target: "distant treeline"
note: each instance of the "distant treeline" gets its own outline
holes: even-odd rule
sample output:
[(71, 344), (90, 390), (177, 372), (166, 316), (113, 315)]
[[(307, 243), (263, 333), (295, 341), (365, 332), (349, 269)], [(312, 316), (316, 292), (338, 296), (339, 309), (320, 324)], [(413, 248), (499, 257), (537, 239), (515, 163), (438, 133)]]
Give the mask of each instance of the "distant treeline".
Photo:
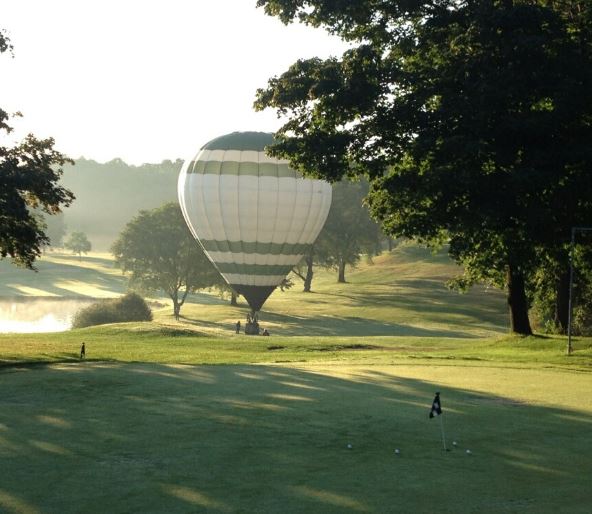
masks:
[[(183, 163), (181, 159), (175, 161), (165, 160), (159, 164), (129, 165), (118, 158), (103, 164), (88, 159), (77, 159), (75, 165), (64, 167), (63, 184), (75, 194), (76, 199), (70, 207), (64, 210), (63, 216), (53, 216), (46, 218), (50, 238), (54, 247), (61, 247), (72, 232), (83, 232), (91, 243), (93, 250), (108, 251), (125, 227), (140, 211), (158, 208), (169, 202), (177, 202), (177, 179)], [(318, 265), (338, 268), (342, 277), (346, 264), (355, 265), (361, 253), (373, 254), (379, 252), (385, 239), (376, 223), (370, 220), (367, 209), (361, 204), (368, 191), (368, 183), (349, 183), (345, 181), (334, 185), (331, 211), (324, 229), (319, 236), (313, 256), (309, 255), (310, 265), (314, 259)]]
[(77, 160), (74, 166), (64, 167), (63, 184), (77, 196), (73, 205), (64, 211), (64, 220), (67, 232), (80, 231), (86, 233), (95, 250), (107, 250), (126, 224), (143, 209), (152, 209), (171, 201), (176, 201), (177, 178), (183, 162), (181, 159), (174, 161), (166, 160), (158, 164), (146, 164), (139, 166), (130, 165), (118, 158), (103, 164), (82, 158)]

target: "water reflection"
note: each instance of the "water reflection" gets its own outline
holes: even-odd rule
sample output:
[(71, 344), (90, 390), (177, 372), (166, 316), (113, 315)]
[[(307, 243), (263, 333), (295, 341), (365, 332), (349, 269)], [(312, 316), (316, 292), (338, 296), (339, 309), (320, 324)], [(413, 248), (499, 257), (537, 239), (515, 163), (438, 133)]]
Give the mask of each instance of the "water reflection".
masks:
[(94, 301), (89, 299), (37, 298), (13, 298), (0, 300), (0, 333), (58, 332), (70, 329), (73, 317), (77, 310), (88, 305)]

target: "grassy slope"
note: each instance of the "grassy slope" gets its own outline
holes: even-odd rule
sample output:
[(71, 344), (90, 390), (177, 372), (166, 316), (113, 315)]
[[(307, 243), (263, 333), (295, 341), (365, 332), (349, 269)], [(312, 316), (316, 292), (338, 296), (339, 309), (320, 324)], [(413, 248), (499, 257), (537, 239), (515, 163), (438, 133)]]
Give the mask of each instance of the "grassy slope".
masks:
[[(363, 264), (348, 273), (348, 284), (336, 284), (336, 272), (317, 270), (313, 284), (314, 293), (301, 293), (301, 281), (296, 279), (294, 288), (286, 292), (276, 291), (267, 302), (261, 319), (272, 332), (280, 331), (285, 335), (395, 335), (451, 337), (480, 337), (506, 332), (507, 321), (501, 292), (477, 287), (465, 296), (446, 290), (444, 282), (459, 271), (444, 254), (432, 255), (426, 250), (410, 245), (402, 245), (392, 255), (386, 254), (374, 259), (374, 265)], [(39, 273), (18, 269), (5, 261), (0, 261), (0, 297), (114, 297), (125, 291), (125, 282), (108, 254), (93, 253), (80, 259), (70, 254), (49, 253), (38, 262)], [(198, 294), (192, 296), (182, 312), (186, 327), (194, 326), (214, 334), (222, 334), (239, 319), (244, 319), (246, 308), (234, 309), (215, 295)], [(158, 320), (166, 322), (171, 318), (168, 310), (158, 315)]]
[[(301, 282), (296, 278), (294, 288), (284, 292), (275, 291), (267, 302), (261, 315), (261, 322), (274, 334), (316, 336), (390, 336), (447, 337), (465, 338), (489, 336), (507, 332), (507, 317), (503, 294), (499, 291), (477, 287), (464, 296), (445, 288), (445, 281), (458, 273), (458, 268), (449, 261), (445, 254), (432, 255), (427, 250), (404, 244), (391, 255), (385, 254), (375, 258), (373, 265), (363, 264), (347, 274), (348, 284), (336, 284), (336, 272), (317, 270), (313, 283), (313, 293), (301, 293)], [(194, 326), (219, 334), (227, 333), (238, 319), (244, 319), (246, 308), (230, 308), (225, 302), (209, 296), (207, 308), (202, 307), (200, 298), (184, 307), (182, 312), (186, 327)], [(157, 319), (164, 321), (171, 318), (167, 310)]]
[(56, 252), (49, 252), (35, 264), (39, 272), (34, 272), (16, 267), (8, 261), (0, 259), (0, 297), (80, 297), (107, 298), (117, 296), (125, 291), (125, 283), (120, 271), (113, 267), (113, 262), (110, 254), (93, 252), (80, 258), (72, 254)]
[[(589, 339), (576, 340), (576, 355), (564, 356), (565, 338), (500, 338), (505, 322), (504, 300), (498, 292), (478, 290), (460, 297), (442, 287), (442, 279), (455, 271), (448, 262), (412, 247), (405, 247), (349, 274), (350, 284), (335, 286), (333, 275), (318, 273), (311, 296), (295, 291), (273, 294), (261, 319), (273, 332), (269, 339), (231, 335), (232, 324), (244, 315), (245, 308), (232, 308), (210, 295), (196, 295), (180, 324), (172, 321), (168, 308), (158, 312), (154, 323), (111, 325), (58, 334), (0, 335), (0, 455), (4, 468), (0, 485), (0, 511), (33, 513), (214, 512), (589, 512), (592, 444), (586, 434), (592, 421), (590, 400), (592, 349)], [(426, 419), (434, 390), (442, 390), (448, 442), (459, 441), (454, 452), (441, 452), (439, 421)], [(87, 341), (88, 362), (77, 362), (76, 355), (81, 340)], [(104, 265), (88, 260), (90, 274)]]
[[(184, 316), (179, 323), (173, 320), (169, 306), (156, 312), (154, 323), (113, 325), (57, 334), (0, 335), (0, 363), (75, 360), (81, 339), (86, 341), (90, 358), (128, 362), (195, 363), (343, 362), (388, 363), (404, 360), (466, 360), (477, 363), (499, 361), (531, 364), (535, 363), (587, 367), (592, 351), (588, 340), (576, 340), (576, 354), (568, 359), (564, 356), (565, 338), (499, 339), (505, 331), (506, 315), (503, 295), (498, 291), (476, 288), (467, 295), (460, 295), (445, 289), (444, 282), (458, 271), (443, 254), (434, 255), (416, 246), (402, 245), (395, 252), (375, 258), (374, 264), (364, 264), (348, 274), (349, 284), (336, 284), (334, 272), (317, 272), (313, 286), (315, 293), (301, 293), (299, 283), (290, 291), (273, 293), (261, 315), (262, 324), (271, 330), (271, 338), (254, 338), (233, 335), (234, 321), (244, 318), (246, 307), (232, 307), (215, 295), (195, 294), (182, 311)], [(17, 284), (22, 289), (33, 286), (32, 279), (38, 289), (48, 293), (64, 280), (63, 273), (78, 276), (77, 295), (95, 291), (100, 283), (104, 295), (114, 295), (123, 290), (123, 280), (106, 255), (92, 255), (79, 260), (71, 255), (53, 254), (41, 261), (39, 273), (20, 271), (1, 283), (3, 288)]]

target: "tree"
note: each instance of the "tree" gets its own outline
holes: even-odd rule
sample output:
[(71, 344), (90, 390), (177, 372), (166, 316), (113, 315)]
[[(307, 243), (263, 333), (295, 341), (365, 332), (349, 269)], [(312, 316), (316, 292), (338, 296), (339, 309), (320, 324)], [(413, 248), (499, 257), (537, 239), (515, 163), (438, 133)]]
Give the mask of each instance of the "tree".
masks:
[[(34, 210), (40, 210), (49, 215), (59, 213), (62, 207), (67, 206), (74, 200), (74, 195), (58, 183), (62, 174), (61, 166), (72, 161), (53, 148), (54, 142), (53, 138), (37, 139), (30, 133), (23, 141), (11, 147), (0, 145), (0, 258), (10, 257), (15, 263), (34, 270), (34, 260), (41, 255), (42, 247), (50, 243), (45, 231), (45, 225), (41, 217)], [(0, 130), (8, 134), (13, 131), (8, 122), (10, 118), (8, 113), (0, 108)], [(13, 49), (4, 33), (0, 30), (0, 54)]]
[(91, 250), (92, 246), (85, 233), (78, 231), (76, 231), (71, 233), (69, 237), (64, 244), (65, 248), (70, 250), (74, 253), (79, 255), (80, 261), (82, 253), (86, 254)]
[(271, 107), (289, 119), (279, 131), (271, 154), (289, 159), (300, 170), (335, 181), (345, 175), (365, 175), (372, 181), (368, 202), (374, 216), (381, 220), (387, 236), (413, 238), (435, 245), (448, 241), (450, 255), (465, 268), (464, 285), (483, 279), (507, 288), (512, 332), (531, 334), (526, 286), (534, 272), (551, 256), (561, 259), (560, 267), (567, 269), (566, 252), (571, 227), (592, 220), (592, 47), (592, 4), (579, 0), (476, 0), (464, 2), (445, 0), (331, 2), (327, 0), (258, 0), (265, 11), (287, 23), (297, 20), (324, 28), (350, 42), (353, 47), (338, 58), (300, 60), (257, 92), (256, 109)]
[(312, 282), (314, 274), (313, 268), (314, 264), (315, 246), (314, 244), (310, 246), (300, 262), (292, 269), (292, 273), (303, 281), (303, 292), (311, 292)]
[(354, 183), (343, 181), (335, 184), (333, 188), (333, 198), (331, 208), (326, 222), (315, 244), (315, 257), (318, 263), (326, 267), (338, 270), (337, 283), (345, 283), (345, 265), (355, 266), (363, 252), (374, 253), (379, 243), (379, 234), (378, 225), (371, 219), (367, 209), (362, 203), (368, 191), (367, 183)]
[(379, 225), (370, 218), (367, 208), (363, 204), (364, 198), (368, 191), (368, 184), (364, 182), (355, 182), (343, 181), (334, 185), (331, 207), (328, 217), (322, 230), (314, 244), (308, 250), (299, 264), (292, 269), (292, 273), (303, 281), (303, 292), (311, 292), (315, 264), (338, 271), (337, 282), (345, 283), (345, 268), (347, 264), (354, 266), (360, 260), (360, 254), (366, 252), (370, 255), (380, 252), (381, 235)]
[(123, 271), (130, 273), (130, 285), (146, 291), (154, 291), (163, 290), (173, 301), (173, 314), (177, 320), (180, 315), (180, 310), (190, 292), (219, 285), (222, 280), (220, 275), (205, 255), (202, 249), (190, 233), (178, 205), (174, 203), (168, 203), (159, 208), (147, 211), (142, 211), (127, 224), (111, 248), (117, 263)]
[[(558, 259), (550, 259), (534, 273), (530, 288), (533, 299), (533, 310), (540, 328), (547, 332), (566, 334), (568, 326), (568, 318), (570, 291), (570, 270), (565, 271), (559, 264)], [(583, 335), (589, 335), (592, 324), (592, 250), (590, 234), (586, 232), (577, 235), (574, 247), (573, 259), (572, 306), (572, 334)]]

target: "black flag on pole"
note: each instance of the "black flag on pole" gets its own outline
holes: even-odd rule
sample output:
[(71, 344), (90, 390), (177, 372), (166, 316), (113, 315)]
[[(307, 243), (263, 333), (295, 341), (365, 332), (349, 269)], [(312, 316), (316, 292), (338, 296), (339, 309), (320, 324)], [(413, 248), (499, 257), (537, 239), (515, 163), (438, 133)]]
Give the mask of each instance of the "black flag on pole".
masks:
[(440, 393), (436, 391), (435, 395), (429, 415), (430, 418), (441, 415), (442, 414), (442, 410), (440, 397)]

